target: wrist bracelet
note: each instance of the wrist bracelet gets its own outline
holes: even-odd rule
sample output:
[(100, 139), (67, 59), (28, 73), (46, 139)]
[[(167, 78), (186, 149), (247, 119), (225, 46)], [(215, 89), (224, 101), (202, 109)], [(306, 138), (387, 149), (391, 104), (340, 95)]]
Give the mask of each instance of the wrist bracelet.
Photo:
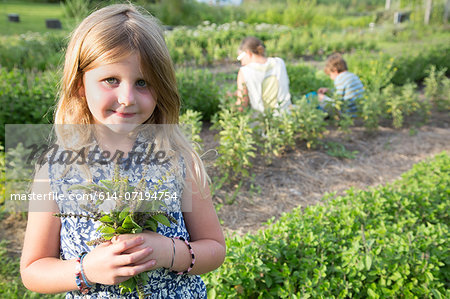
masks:
[(195, 263), (195, 255), (193, 250), (189, 242), (182, 237), (175, 237), (175, 238), (185, 242), (184, 243), (188, 246), (189, 252), (191, 256), (191, 263), (187, 270), (183, 271), (184, 272), (180, 272), (174, 271), (172, 269), (172, 273), (174, 273), (178, 275), (186, 274), (191, 271)]
[(173, 266), (174, 262), (174, 261), (176, 250), (175, 243), (173, 238), (170, 238), (172, 242), (173, 246), (173, 253), (170, 267), (169, 268), (170, 271)]
[(80, 263), (81, 273), (83, 280), (85, 284), (88, 288), (92, 288), (94, 286), (89, 284), (87, 279), (86, 278), (83, 267), (83, 261), (84, 257), (88, 254), (86, 253), (82, 255), (80, 259)]
[(82, 267), (82, 260), (87, 253), (83, 252), (84, 253), (79, 254), (76, 260), (75, 280), (79, 290), (83, 295), (88, 293), (91, 288), (86, 282), (86, 281), (83, 274)]

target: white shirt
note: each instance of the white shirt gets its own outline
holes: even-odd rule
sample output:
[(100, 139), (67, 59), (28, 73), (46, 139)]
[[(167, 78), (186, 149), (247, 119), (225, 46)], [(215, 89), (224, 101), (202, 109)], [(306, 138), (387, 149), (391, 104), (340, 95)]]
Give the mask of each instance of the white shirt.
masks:
[(282, 110), (287, 110), (291, 102), (291, 96), (289, 92), (289, 80), (284, 62), (281, 58), (275, 57), (269, 57), (264, 64), (253, 62), (241, 67), (241, 69), (248, 92), (250, 103), (252, 108), (263, 113), (265, 109), (270, 108)]

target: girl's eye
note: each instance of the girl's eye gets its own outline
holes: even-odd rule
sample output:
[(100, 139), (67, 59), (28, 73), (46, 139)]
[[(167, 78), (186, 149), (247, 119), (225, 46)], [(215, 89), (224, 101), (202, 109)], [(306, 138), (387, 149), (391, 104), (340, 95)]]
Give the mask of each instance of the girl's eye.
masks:
[(104, 80), (106, 83), (111, 84), (117, 84), (118, 80), (114, 78), (108, 78)]
[(138, 80), (136, 83), (137, 86), (140, 87), (146, 87), (147, 85), (145, 81), (146, 80)]

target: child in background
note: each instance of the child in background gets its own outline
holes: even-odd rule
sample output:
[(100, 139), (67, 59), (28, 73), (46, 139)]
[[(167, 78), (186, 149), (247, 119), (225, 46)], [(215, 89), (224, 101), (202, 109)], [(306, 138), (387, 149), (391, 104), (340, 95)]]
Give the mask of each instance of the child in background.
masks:
[[(334, 82), (335, 87), (334, 91), (344, 102), (346, 106), (343, 111), (349, 113), (353, 113), (357, 112), (356, 99), (363, 97), (364, 87), (358, 76), (348, 71), (347, 65), (341, 54), (335, 53), (328, 57), (324, 71)], [(330, 89), (322, 87), (317, 91), (321, 109), (325, 109), (328, 102), (332, 102), (334, 100), (325, 95)]]
[[(207, 175), (200, 159), (178, 127), (180, 104), (173, 65), (157, 20), (133, 6), (120, 4), (106, 7), (91, 14), (74, 31), (67, 49), (60, 95), (55, 116), (55, 129), (59, 145), (64, 145), (57, 154), (61, 157), (70, 149), (77, 153), (96, 142), (102, 149), (111, 153), (125, 153), (125, 157), (103, 163), (63, 165), (49, 161), (40, 168), (36, 174), (32, 192), (39, 194), (55, 193), (69, 195), (71, 186), (91, 181), (95, 183), (112, 177), (116, 169), (133, 184), (144, 178), (149, 188), (162, 181), (165, 190), (178, 196), (169, 210), (178, 223), (167, 226), (158, 225), (157, 232), (146, 231), (136, 234), (121, 235), (95, 246), (86, 243), (101, 236), (96, 230), (98, 223), (86, 217), (57, 218), (54, 213), (84, 213), (77, 202), (62, 202), (65, 200), (30, 201), (27, 227), (21, 261), (21, 274), (24, 285), (30, 290), (41, 293), (54, 293), (67, 292), (66, 298), (137, 298), (137, 292), (120, 294), (118, 284), (144, 272), (148, 281), (143, 282), (144, 291), (152, 298), (206, 298), (206, 287), (199, 275), (214, 270), (222, 264), (225, 256), (225, 241), (210, 195)], [(137, 163), (131, 154), (144, 152), (151, 141), (170, 153), (167, 164), (161, 165), (152, 160)], [(139, 131), (142, 125), (164, 125), (156, 132)], [(126, 167), (120, 163), (128, 159), (133, 162)], [(188, 210), (180, 209), (187, 201), (189, 206)], [(169, 169), (176, 169), (167, 175)]]
[(265, 48), (261, 40), (251, 36), (245, 38), (241, 43), (237, 59), (242, 65), (238, 73), (237, 82), (237, 100), (236, 104), (241, 110), (250, 103), (252, 109), (264, 113), (266, 109), (279, 109), (274, 113), (278, 114), (279, 111), (287, 110), (291, 104), (291, 96), (289, 90), (289, 80), (284, 62), (281, 58), (275, 57), (265, 57)]

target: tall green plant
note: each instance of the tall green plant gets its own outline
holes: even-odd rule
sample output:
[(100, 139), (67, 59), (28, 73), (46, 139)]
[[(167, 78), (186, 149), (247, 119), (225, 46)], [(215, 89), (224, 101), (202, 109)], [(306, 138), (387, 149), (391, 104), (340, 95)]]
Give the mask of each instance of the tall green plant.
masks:
[(424, 79), (425, 87), (425, 96), (431, 101), (435, 103), (439, 110), (445, 111), (446, 110), (450, 110), (450, 79), (446, 77), (446, 68), (440, 69), (442, 70), (437, 70), (436, 66), (432, 65), (427, 71), (428, 76)]
[(183, 131), (191, 142), (194, 149), (198, 151), (201, 149), (202, 141), (200, 134), (202, 127), (202, 121), (201, 123), (202, 113), (188, 109), (184, 113), (180, 115), (179, 122), (181, 127)]
[(252, 166), (251, 158), (255, 157), (256, 147), (255, 141), (253, 135), (253, 130), (251, 126), (251, 115), (234, 112), (227, 110), (222, 110), (219, 114), (217, 119), (213, 126), (214, 129), (219, 129), (219, 140), (220, 144), (218, 148), (219, 157), (216, 161), (215, 165), (222, 174), (223, 182), (230, 180), (249, 177), (249, 173), (248, 169)]
[(318, 103), (317, 98), (313, 98), (310, 102), (304, 97), (299, 100), (295, 102), (290, 112), (292, 116), (292, 122), (294, 125), (294, 133), (295, 139), (300, 140), (304, 140), (308, 149), (316, 146), (320, 141), (323, 136), (323, 134), (326, 130), (326, 123), (324, 119), (327, 115), (327, 113), (321, 110), (317, 109)]

